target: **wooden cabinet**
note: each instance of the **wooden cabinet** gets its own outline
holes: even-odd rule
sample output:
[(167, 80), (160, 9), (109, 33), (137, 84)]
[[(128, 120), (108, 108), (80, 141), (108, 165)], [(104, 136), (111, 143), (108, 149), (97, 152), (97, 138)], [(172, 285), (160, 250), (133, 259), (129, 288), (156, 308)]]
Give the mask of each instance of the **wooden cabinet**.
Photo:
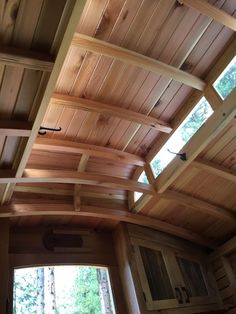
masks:
[[(126, 252), (127, 262), (130, 269), (139, 309), (140, 313), (199, 313), (203, 312), (208, 313), (221, 308), (220, 300), (218, 294), (213, 276), (207, 266), (207, 254), (202, 249), (184, 241), (162, 233), (148, 229), (129, 225), (125, 225), (120, 232), (123, 233), (123, 253)], [(130, 310), (131, 314), (134, 311)], [(125, 277), (123, 281), (126, 282)]]

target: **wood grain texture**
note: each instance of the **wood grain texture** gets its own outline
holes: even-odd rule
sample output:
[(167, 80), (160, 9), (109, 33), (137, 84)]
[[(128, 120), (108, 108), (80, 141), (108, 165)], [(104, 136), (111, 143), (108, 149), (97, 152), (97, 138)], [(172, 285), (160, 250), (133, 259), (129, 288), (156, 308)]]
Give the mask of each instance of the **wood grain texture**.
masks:
[(236, 172), (234, 169), (230, 169), (216, 163), (202, 159), (198, 158), (193, 161), (192, 165), (197, 168), (204, 170), (212, 174), (233, 182), (236, 183)]
[(0, 120), (0, 136), (6, 136), (25, 137), (29, 137), (31, 133), (32, 124), (29, 122), (12, 120), (6, 121), (8, 120)]
[(172, 130), (171, 126), (165, 122), (147, 115), (144, 115), (140, 113), (115, 106), (83, 98), (60, 94), (54, 93), (51, 99), (52, 104), (60, 105), (71, 108), (76, 109), (80, 109), (85, 111), (96, 112), (105, 115), (113, 116), (122, 119), (126, 120), (140, 124), (146, 125), (161, 132), (170, 133)]
[(156, 182), (158, 188), (158, 192), (161, 193), (165, 191), (184, 170), (218, 134), (234, 119), (236, 112), (235, 102), (236, 92), (235, 88), (234, 91), (226, 98), (221, 107), (217, 109), (214, 113), (192, 138), (190, 142), (187, 143), (181, 151), (186, 153), (187, 157), (187, 161), (182, 161), (178, 158), (175, 158), (172, 163), (168, 165), (166, 169), (161, 173)]
[(185, 5), (191, 8), (193, 8), (197, 10), (203, 14), (208, 16), (220, 23), (230, 28), (235, 31), (236, 31), (236, 19), (222, 10), (219, 9), (210, 4), (203, 0), (178, 0), (180, 3)]
[(93, 217), (109, 219), (126, 222), (148, 227), (168, 233), (200, 244), (207, 247), (215, 247), (212, 243), (206, 239), (188, 230), (172, 225), (160, 220), (155, 219), (142, 215), (138, 215), (127, 212), (128, 211), (117, 210), (106, 208), (101, 208), (89, 206), (81, 206), (81, 211), (74, 211), (74, 208), (72, 204), (60, 204), (60, 208), (57, 204), (44, 204), (44, 209), (42, 209), (42, 204), (35, 203), (33, 204), (17, 204), (6, 206), (2, 206), (0, 216), (2, 218), (11, 217), (47, 215), (57, 215), (89, 217)]
[(154, 195), (155, 191), (152, 185), (125, 179), (109, 176), (84, 172), (69, 171), (51, 170), (29, 169), (25, 169), (23, 177), (4, 177), (4, 171), (1, 172), (0, 183), (51, 183), (83, 184), (90, 185), (101, 186), (111, 188), (119, 188), (127, 190), (136, 191), (140, 192)]
[(28, 50), (24, 50), (20, 49), (12, 48), (5, 46), (0, 46), (0, 63), (4, 65), (19, 67), (27, 68), (28, 69), (42, 71), (51, 72), (53, 67), (54, 63), (53, 57), (51, 57), (47, 55), (32, 51)]
[(173, 67), (156, 60), (150, 58), (139, 54), (135, 52), (104, 42), (88, 36), (76, 33), (73, 39), (72, 44), (87, 50), (90, 51), (114, 58), (121, 61), (140, 67), (144, 69), (166, 77), (171, 78), (187, 85), (195, 88), (201, 90), (203, 90), (205, 86), (205, 82), (198, 78), (192, 75)]
[(83, 154), (100, 158), (108, 159), (123, 163), (131, 164), (144, 167), (145, 163), (144, 159), (136, 155), (110, 148), (94, 145), (83, 143), (78, 143), (70, 141), (52, 139), (48, 139), (38, 138), (33, 146), (33, 150), (38, 150), (56, 152), (61, 152), (70, 154)]

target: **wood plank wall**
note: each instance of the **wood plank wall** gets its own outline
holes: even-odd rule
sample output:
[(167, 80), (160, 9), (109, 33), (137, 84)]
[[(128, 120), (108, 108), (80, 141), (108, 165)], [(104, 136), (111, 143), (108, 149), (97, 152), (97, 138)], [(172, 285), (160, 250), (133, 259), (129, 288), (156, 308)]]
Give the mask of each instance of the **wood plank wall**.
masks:
[(236, 313), (236, 247), (230, 254), (224, 255), (224, 254), (217, 256), (217, 258), (212, 261), (213, 272), (216, 279), (218, 288), (222, 299), (226, 309), (228, 310), (226, 314), (231, 314)]
[[(12, 313), (12, 308), (13, 270), (16, 267), (24, 267), (44, 265), (77, 265), (91, 265), (104, 266), (108, 268), (109, 272), (114, 301), (117, 314), (126, 314), (123, 292), (120, 288), (120, 281), (114, 249), (113, 243), (109, 232), (97, 232), (91, 229), (79, 228), (69, 227), (71, 228), (55, 227), (45, 227), (23, 228), (10, 228), (9, 251), (9, 269), (11, 274), (10, 279), (11, 288), (9, 292), (10, 308), (8, 313)], [(81, 236), (82, 240), (82, 247), (60, 248), (55, 248), (54, 252), (46, 249), (43, 244), (43, 238), (45, 233), (51, 231), (63, 234), (76, 234)], [(5, 246), (0, 246), (0, 274), (2, 275), (2, 269), (8, 269), (7, 259), (8, 253), (8, 244), (7, 240)], [(2, 234), (2, 229), (0, 224), (0, 237), (4, 238)], [(1, 290), (2, 276), (0, 279), (0, 294)], [(0, 307), (0, 314), (7, 312), (3, 311)], [(0, 221), (4, 224), (4, 219)], [(4, 298), (6, 299), (6, 294), (4, 294)], [(2, 260), (2, 254), (4, 257)]]

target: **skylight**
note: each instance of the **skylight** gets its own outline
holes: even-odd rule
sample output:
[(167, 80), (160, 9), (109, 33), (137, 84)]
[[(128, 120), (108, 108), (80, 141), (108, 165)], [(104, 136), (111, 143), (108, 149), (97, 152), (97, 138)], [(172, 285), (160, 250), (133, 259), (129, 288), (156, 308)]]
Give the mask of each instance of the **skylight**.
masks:
[[(146, 183), (147, 184), (149, 183), (146, 175), (144, 171), (143, 171), (139, 177), (138, 182)], [(134, 192), (134, 200), (135, 202), (140, 199), (140, 198), (143, 194), (144, 193), (138, 192)]]
[(210, 105), (203, 96), (195, 107), (185, 119), (169, 139), (153, 159), (150, 164), (156, 178), (170, 162), (174, 159), (175, 155), (169, 152), (169, 151), (173, 152), (178, 153), (197, 131), (205, 122), (211, 115), (213, 111)]
[(213, 85), (216, 90), (223, 100), (224, 99), (231, 93), (231, 92), (236, 86), (236, 55), (217, 79), (214, 83)]

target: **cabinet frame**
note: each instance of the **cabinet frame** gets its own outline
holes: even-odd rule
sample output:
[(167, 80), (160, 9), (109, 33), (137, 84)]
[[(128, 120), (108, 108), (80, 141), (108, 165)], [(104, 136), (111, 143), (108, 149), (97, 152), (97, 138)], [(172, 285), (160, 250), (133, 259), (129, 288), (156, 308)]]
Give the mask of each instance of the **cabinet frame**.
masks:
[[(141, 238), (131, 238), (131, 243), (133, 248), (134, 256), (140, 280), (141, 287), (145, 296), (145, 302), (147, 310), (161, 310), (187, 308), (195, 306), (204, 305), (213, 305), (218, 303), (217, 295), (213, 288), (209, 284), (210, 279), (207, 273), (207, 266), (203, 259), (202, 254), (196, 254), (192, 255), (185, 253), (180, 249), (169, 247), (165, 245), (150, 241), (139, 239)], [(180, 292), (182, 296), (183, 303), (179, 303), (177, 297), (172, 299), (157, 300), (153, 300), (151, 292), (149, 285), (140, 251), (140, 247), (144, 247), (160, 252), (162, 255), (173, 292), (173, 295), (176, 295), (176, 288), (180, 289)], [(187, 288), (179, 265), (177, 259), (178, 257), (181, 258), (198, 263), (200, 267), (204, 282), (208, 295), (204, 296), (189, 297), (189, 303), (186, 302), (185, 296), (182, 287)]]

